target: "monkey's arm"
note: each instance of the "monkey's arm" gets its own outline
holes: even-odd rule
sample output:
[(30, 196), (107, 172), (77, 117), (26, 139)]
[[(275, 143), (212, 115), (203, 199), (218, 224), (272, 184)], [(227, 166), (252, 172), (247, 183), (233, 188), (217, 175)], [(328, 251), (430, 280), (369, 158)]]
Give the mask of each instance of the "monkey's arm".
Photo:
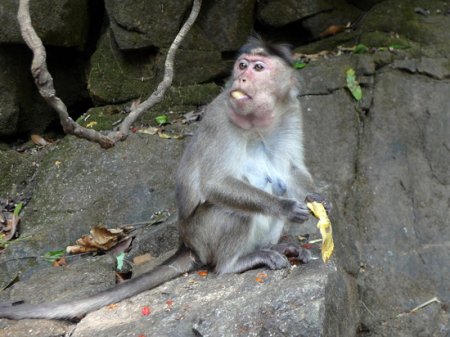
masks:
[(236, 210), (251, 213), (260, 213), (282, 217), (286, 217), (289, 221), (296, 222), (304, 222), (309, 217), (309, 211), (304, 203), (293, 199), (279, 197), (266, 192), (249, 184), (244, 181), (228, 176), (219, 182), (209, 181), (205, 183), (203, 190), (206, 201), (215, 204)]

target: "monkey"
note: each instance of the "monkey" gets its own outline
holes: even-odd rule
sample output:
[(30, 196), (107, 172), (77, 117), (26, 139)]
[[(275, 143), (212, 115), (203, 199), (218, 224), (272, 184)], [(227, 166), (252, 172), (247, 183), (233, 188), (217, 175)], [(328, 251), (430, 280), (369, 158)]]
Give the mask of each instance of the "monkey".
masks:
[(321, 201), (321, 196), (310, 192), (314, 187), (313, 178), (305, 164), (303, 143), (301, 106), (298, 99), (299, 85), (291, 57), (291, 49), (286, 45), (267, 44), (258, 37), (252, 37), (238, 52), (231, 76), (224, 89), (207, 107), (197, 130), (184, 151), (176, 175), (176, 194), (180, 243), (178, 251), (170, 258), (149, 272), (94, 295), (76, 300), (39, 304), (0, 305), (0, 317), (11, 319), (38, 318), (78, 320), (87, 313), (153, 288), (178, 276), (205, 266), (212, 268), (217, 274), (240, 273), (259, 267), (274, 269), (288, 268), (290, 264), (287, 256), (295, 256), (305, 263), (312, 257), (309, 251), (294, 243), (280, 243), (280, 238), (291, 224), (300, 224), (307, 220), (310, 213), (305, 204), (305, 198)]

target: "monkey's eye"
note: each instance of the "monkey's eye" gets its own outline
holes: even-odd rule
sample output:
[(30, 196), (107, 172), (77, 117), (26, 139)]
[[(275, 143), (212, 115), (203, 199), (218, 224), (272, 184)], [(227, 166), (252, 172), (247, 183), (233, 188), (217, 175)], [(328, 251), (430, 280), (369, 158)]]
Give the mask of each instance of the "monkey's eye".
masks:
[(260, 71), (264, 70), (265, 66), (261, 63), (257, 63), (254, 65), (254, 69), (259, 72)]
[(246, 69), (248, 67), (248, 63), (244, 61), (240, 61), (238, 65), (239, 69), (242, 70)]

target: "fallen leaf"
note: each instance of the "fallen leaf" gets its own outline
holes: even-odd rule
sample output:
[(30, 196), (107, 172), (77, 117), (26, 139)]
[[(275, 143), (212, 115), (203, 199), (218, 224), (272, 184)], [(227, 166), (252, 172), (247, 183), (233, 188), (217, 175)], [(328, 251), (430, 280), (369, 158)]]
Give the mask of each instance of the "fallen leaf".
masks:
[(330, 25), (329, 27), (322, 32), (321, 31), (320, 35), (322, 38), (330, 36), (332, 36), (343, 31), (347, 28), (345, 25)]
[(50, 251), (44, 254), (43, 257), (45, 260), (51, 263), (55, 262), (56, 260), (61, 259), (64, 255), (65, 251), (63, 250), (53, 250), (55, 251)]
[(144, 255), (137, 256), (133, 258), (133, 263), (136, 265), (140, 265), (144, 263), (148, 262), (154, 259), (154, 257), (147, 253), (148, 254), (142, 254)]
[(152, 135), (154, 135), (158, 133), (160, 129), (157, 127), (148, 127), (146, 128), (140, 129), (136, 132), (140, 133)]
[(109, 310), (114, 310), (118, 308), (120, 306), (116, 303), (112, 303), (114, 304), (110, 304), (105, 307)]
[(184, 138), (184, 135), (182, 134), (169, 134), (162, 131), (159, 131), (158, 134), (160, 138), (167, 139), (180, 139)]
[[(123, 241), (128, 239), (123, 229), (109, 229), (103, 226), (94, 226), (88, 235), (84, 235), (76, 241), (77, 246), (68, 246), (66, 249), (67, 252), (73, 254), (85, 252), (96, 251), (106, 251), (114, 247), (119, 243)], [(131, 242), (127, 242), (128, 246)]]
[(96, 121), (92, 121), (86, 124), (87, 129), (88, 128), (91, 128), (98, 124)]
[(31, 136), (31, 140), (32, 140), (34, 144), (41, 146), (45, 146), (49, 144), (44, 138), (39, 135), (35, 134), (34, 134), (32, 135)]
[(268, 274), (261, 272), (260, 271), (257, 275), (257, 277), (264, 278), (262, 279), (266, 279), (268, 278)]
[(54, 162), (54, 164), (58, 169), (62, 163), (62, 162), (57, 160), (57, 161)]
[(117, 266), (117, 270), (121, 271), (123, 267), (125, 255), (125, 253), (123, 252), (121, 253), (120, 254), (116, 256)]
[(168, 122), (168, 116), (166, 115), (160, 115), (156, 117), (155, 116), (155, 120), (158, 125), (160, 125), (167, 124)]
[(208, 271), (206, 270), (201, 270), (197, 271), (197, 274), (202, 277), (206, 277), (208, 275)]
[(7, 214), (6, 222), (6, 226), (2, 229), (2, 231), (4, 235), (3, 239), (4, 241), (8, 241), (14, 238), (20, 221), (20, 217), (14, 212), (14, 214), (9, 213), (5, 213)]
[(60, 258), (54, 261), (53, 261), (52, 265), (53, 267), (57, 267), (66, 266), (67, 264), (67, 262), (64, 256)]
[(355, 100), (360, 101), (362, 98), (362, 90), (357, 80), (356, 81), (356, 77), (354, 69), (350, 68), (346, 71), (346, 78), (347, 86), (351, 93), (355, 99)]
[(255, 281), (259, 283), (264, 283), (265, 282), (263, 278), (257, 277), (255, 277)]

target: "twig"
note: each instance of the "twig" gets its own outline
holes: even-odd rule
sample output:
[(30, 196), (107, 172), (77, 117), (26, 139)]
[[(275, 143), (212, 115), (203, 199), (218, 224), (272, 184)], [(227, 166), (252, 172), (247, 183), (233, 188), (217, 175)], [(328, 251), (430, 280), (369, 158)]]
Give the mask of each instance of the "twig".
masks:
[(150, 97), (135, 108), (129, 114), (124, 120), (121, 125), (119, 131), (115, 133), (112, 137), (117, 140), (123, 140), (128, 136), (130, 127), (133, 122), (142, 115), (142, 113), (155, 105), (161, 101), (166, 91), (170, 86), (172, 84), (174, 71), (174, 59), (178, 48), (185, 36), (191, 28), (197, 17), (201, 7), (201, 0), (194, 0), (190, 15), (182, 27), (169, 48), (165, 62), (165, 70), (163, 79)]
[(41, 96), (46, 100), (49, 105), (57, 111), (62, 126), (65, 133), (99, 143), (102, 148), (108, 148), (113, 147), (116, 141), (126, 139), (129, 133), (130, 126), (142, 113), (161, 101), (166, 91), (170, 86), (173, 79), (173, 67), (176, 51), (185, 36), (197, 18), (201, 5), (201, 0), (194, 0), (192, 9), (189, 17), (179, 32), (169, 49), (165, 63), (165, 73), (162, 81), (158, 86), (155, 92), (145, 101), (132, 110), (129, 115), (125, 118), (120, 127), (119, 131), (110, 133), (110, 135), (106, 136), (99, 132), (92, 129), (85, 128), (77, 123), (69, 116), (66, 105), (56, 94), (52, 77), (47, 68), (46, 59), (46, 51), (44, 45), (31, 24), (31, 19), (29, 9), (29, 0), (20, 0), (17, 19), (20, 26), (21, 34), (26, 44), (33, 51), (33, 57), (31, 69), (33, 78)]
[(436, 303), (443, 303), (436, 297), (433, 298), (417, 306), (411, 310), (405, 313), (401, 313), (396, 316), (396, 318), (409, 314), (413, 313), (431, 304)]

